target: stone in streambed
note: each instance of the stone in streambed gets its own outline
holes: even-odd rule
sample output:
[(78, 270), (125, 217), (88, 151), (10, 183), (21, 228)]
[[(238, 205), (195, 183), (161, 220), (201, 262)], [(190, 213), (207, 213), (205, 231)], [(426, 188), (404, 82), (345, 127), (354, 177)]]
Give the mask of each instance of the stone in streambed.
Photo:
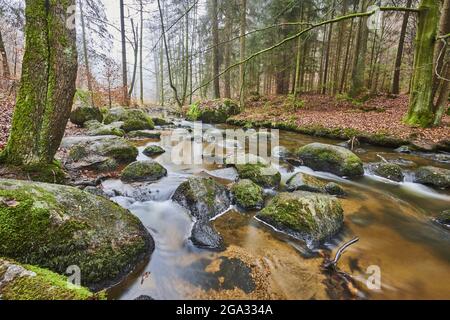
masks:
[(84, 126), (85, 123), (91, 120), (95, 120), (99, 122), (103, 121), (103, 116), (100, 110), (97, 108), (89, 106), (79, 106), (72, 111), (70, 115), (70, 121), (76, 125), (80, 126)]
[(137, 161), (132, 163), (125, 167), (121, 174), (121, 180), (125, 182), (149, 182), (156, 181), (167, 175), (167, 170), (157, 162), (150, 160), (144, 161)]
[(320, 193), (327, 193), (332, 195), (341, 196), (345, 195), (345, 191), (343, 190), (341, 186), (336, 183), (332, 182), (327, 182), (306, 173), (298, 172), (292, 176), (287, 180), (286, 185), (287, 190), (291, 192), (300, 190), (305, 191)]
[(121, 137), (123, 137), (125, 133), (120, 127), (116, 127), (116, 126), (112, 124), (108, 125), (105, 125), (101, 123), (96, 120), (92, 120), (85, 123), (84, 126), (88, 129), (87, 134), (91, 136), (96, 136), (113, 135)]
[(225, 247), (223, 239), (220, 235), (215, 229), (209, 221), (200, 220), (195, 223), (191, 232), (190, 239), (195, 246), (206, 249), (221, 251), (225, 249)]
[(159, 140), (161, 136), (161, 134), (162, 133), (148, 130), (134, 130), (136, 131), (131, 131), (127, 133), (127, 137), (129, 138), (136, 139), (157, 139)]
[(418, 169), (415, 174), (414, 182), (432, 186), (437, 188), (441, 188), (445, 189), (450, 187), (450, 170), (431, 166), (426, 166)]
[(404, 178), (404, 176), (402, 168), (398, 165), (393, 163), (385, 162), (381, 162), (377, 163), (371, 164), (368, 167), (375, 175), (380, 176), (387, 179), (398, 182), (402, 182)]
[(273, 226), (278, 229), (283, 230), (297, 237), (315, 242), (321, 242), (335, 235), (341, 228), (343, 224), (343, 210), (338, 200), (334, 197), (327, 195), (301, 191), (297, 191), (290, 193), (281, 193), (275, 196), (269, 203), (257, 216), (260, 219)]
[(108, 200), (73, 187), (24, 181), (0, 179), (0, 256), (8, 257), (22, 263), (32, 264), (64, 275), (67, 267), (77, 265), (82, 271), (81, 283), (94, 290), (107, 287), (120, 281), (140, 263), (146, 259), (154, 249), (153, 239), (139, 220), (127, 210)]
[(165, 153), (165, 150), (161, 147), (156, 145), (152, 145), (147, 147), (143, 150), (143, 154), (149, 157), (151, 157), (159, 155)]
[(254, 209), (258, 210), (261, 209), (264, 204), (263, 189), (252, 181), (247, 179), (243, 179), (236, 183), (231, 187), (231, 191), (238, 206), (246, 210), (250, 210)]
[(333, 173), (339, 176), (350, 176), (348, 177), (362, 176), (364, 173), (362, 160), (352, 152), (342, 147), (320, 143), (312, 143), (300, 148), (297, 153), (299, 157), (303, 162), (305, 166), (312, 168), (313, 170), (329, 172)]

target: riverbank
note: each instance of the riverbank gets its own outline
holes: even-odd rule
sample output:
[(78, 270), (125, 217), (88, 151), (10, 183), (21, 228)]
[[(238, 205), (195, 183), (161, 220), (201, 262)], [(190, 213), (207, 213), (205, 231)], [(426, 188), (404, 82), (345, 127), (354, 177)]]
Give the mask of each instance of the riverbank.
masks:
[(257, 97), (247, 102), (245, 110), (241, 113), (228, 119), (229, 124), (246, 127), (262, 127), (287, 130), (314, 136), (346, 140), (356, 137), (358, 141), (374, 145), (394, 148), (404, 145), (410, 145), (418, 151), (435, 151), (439, 150), (450, 151), (450, 116), (444, 116), (441, 126), (434, 128), (420, 128), (410, 127), (402, 123), (402, 116), (407, 112), (408, 96), (402, 95), (393, 97), (383, 96), (377, 96), (363, 103), (359, 103), (342, 98), (336, 98), (323, 95), (306, 94), (301, 96), (301, 102), (296, 103), (297, 107), (287, 97)]

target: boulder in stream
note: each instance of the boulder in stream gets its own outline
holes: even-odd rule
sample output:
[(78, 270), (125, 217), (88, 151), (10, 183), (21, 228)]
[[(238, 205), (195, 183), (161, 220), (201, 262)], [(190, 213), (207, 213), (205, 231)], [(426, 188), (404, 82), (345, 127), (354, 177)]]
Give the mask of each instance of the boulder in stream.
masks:
[(231, 204), (230, 196), (226, 187), (218, 183), (212, 178), (191, 177), (186, 181), (180, 184), (172, 197), (173, 200), (190, 211), (195, 218), (208, 220), (215, 217), (228, 209)]
[(75, 136), (63, 138), (61, 147), (69, 149), (68, 162), (65, 164), (68, 169), (89, 169), (103, 171), (111, 171), (116, 169), (119, 163), (129, 163), (136, 160), (138, 153), (137, 148), (132, 144), (123, 138), (115, 136)]
[(105, 125), (101, 123), (96, 120), (91, 120), (86, 122), (85, 122), (84, 126), (88, 129), (87, 134), (91, 136), (116, 135), (115, 136), (123, 137), (125, 133), (123, 130), (113, 124), (107, 125)]
[(323, 194), (314, 193), (303, 191), (296, 191), (291, 193), (280, 193), (273, 198), (269, 203), (257, 216), (261, 220), (296, 237), (309, 241), (320, 242), (329, 238), (337, 233), (342, 228), (344, 216), (342, 207), (339, 202), (335, 197)]
[(291, 192), (300, 190), (305, 191), (320, 193), (326, 193), (339, 196), (345, 195), (345, 191), (343, 190), (341, 186), (336, 183), (324, 181), (318, 178), (308, 174), (302, 172), (298, 172), (289, 178), (286, 183), (287, 190)]
[(85, 123), (91, 120), (95, 120), (99, 122), (103, 121), (103, 116), (101, 112), (98, 108), (90, 106), (78, 106), (71, 112), (70, 117), (70, 121), (76, 125), (80, 126), (84, 126)]
[(129, 138), (136, 139), (155, 139), (159, 140), (161, 136), (161, 133), (159, 132), (148, 130), (134, 130), (136, 131), (131, 131), (127, 133), (127, 137)]
[(445, 189), (450, 187), (450, 170), (448, 169), (441, 168), (430, 166), (425, 166), (418, 169), (415, 174), (414, 182), (432, 186), (437, 188), (441, 188)]
[(223, 239), (213, 226), (209, 221), (201, 220), (197, 220), (192, 229), (190, 239), (195, 246), (206, 249), (221, 251), (225, 249), (225, 247)]
[(156, 181), (167, 175), (167, 170), (161, 165), (157, 162), (152, 160), (148, 160), (144, 161), (137, 161), (130, 164), (124, 168), (121, 174), (121, 180), (125, 182), (151, 182)]
[(64, 275), (69, 266), (78, 266), (81, 271), (81, 284), (93, 290), (101, 289), (117, 283), (127, 275), (140, 263), (149, 257), (154, 248), (153, 239), (137, 217), (115, 203), (104, 198), (67, 186), (14, 180), (0, 179), (0, 256), (13, 259), (20, 263), (32, 264)]
[(275, 189), (279, 187), (281, 180), (281, 175), (279, 171), (275, 168), (269, 164), (258, 162), (259, 163), (236, 164), (235, 167), (238, 173), (240, 179), (248, 179), (261, 186), (265, 188), (271, 188)]
[(143, 154), (149, 157), (152, 157), (165, 153), (165, 151), (161, 146), (155, 145), (149, 145), (151, 146), (147, 146), (143, 151)]
[(201, 121), (205, 123), (225, 123), (230, 116), (236, 115), (240, 112), (239, 106), (235, 101), (228, 99), (217, 99), (217, 100), (201, 102), (202, 103), (195, 103), (190, 106), (186, 113), (187, 119), (191, 121)]
[(68, 286), (68, 281), (66, 277), (45, 269), (29, 265), (24, 265), (8, 259), (0, 258), (0, 300), (102, 300), (106, 298), (103, 292), (95, 294), (85, 287)]
[(372, 171), (375, 175), (380, 176), (387, 179), (398, 182), (402, 182), (404, 178), (403, 170), (402, 169), (398, 164), (386, 162), (378, 162), (380, 163), (375, 163), (371, 164), (368, 166), (370, 171)]
[(263, 189), (258, 185), (248, 179), (243, 179), (234, 184), (231, 188), (231, 191), (238, 206), (246, 210), (251, 210), (255, 209), (258, 210), (262, 208), (264, 204)]
[(304, 165), (318, 171), (330, 172), (339, 176), (347, 176), (349, 177), (358, 176), (364, 175), (363, 164), (360, 158), (348, 149), (342, 147), (320, 143), (312, 143), (300, 148), (297, 153), (300, 159), (303, 161)]
[(110, 124), (117, 121), (123, 121), (122, 129), (127, 132), (138, 130), (145, 130), (150, 129), (150, 130), (154, 129), (154, 124), (151, 118), (145, 111), (138, 109), (125, 109), (121, 107), (113, 108), (108, 111), (105, 117), (104, 122), (106, 124)]

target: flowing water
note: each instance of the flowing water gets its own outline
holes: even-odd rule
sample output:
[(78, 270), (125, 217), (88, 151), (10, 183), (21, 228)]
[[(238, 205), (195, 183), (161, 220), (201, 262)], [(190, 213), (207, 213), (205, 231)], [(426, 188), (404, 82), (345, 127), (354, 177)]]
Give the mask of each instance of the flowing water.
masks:
[[(437, 190), (411, 182), (411, 176), (407, 175), (404, 183), (395, 183), (366, 173), (363, 177), (349, 180), (325, 173), (313, 171), (305, 167), (296, 167), (280, 162), (279, 168), (284, 182), (293, 172), (304, 171), (340, 184), (348, 194), (340, 200), (344, 208), (345, 222), (343, 230), (331, 241), (318, 250), (310, 250), (303, 242), (276, 231), (254, 218), (256, 212), (244, 213), (232, 207), (214, 220), (214, 225), (224, 238), (227, 248), (225, 252), (213, 252), (196, 248), (188, 239), (193, 223), (187, 211), (169, 199), (179, 184), (190, 176), (211, 176), (224, 185), (232, 183), (236, 177), (235, 170), (218, 165), (175, 165), (171, 159), (171, 130), (163, 131), (161, 141), (148, 140), (139, 142), (139, 160), (148, 159), (141, 153), (145, 146), (157, 143), (166, 149), (166, 153), (154, 159), (167, 168), (168, 176), (153, 184), (126, 185), (119, 180), (108, 180), (103, 183), (103, 190), (120, 195), (112, 198), (140, 218), (155, 240), (156, 248), (150, 259), (124, 281), (110, 290), (110, 297), (117, 299), (133, 299), (141, 295), (148, 295), (155, 299), (236, 298), (311, 299), (339, 299), (347, 297), (321, 268), (325, 254), (334, 254), (338, 246), (356, 236), (361, 239), (344, 253), (338, 264), (339, 268), (353, 277), (357, 281), (358, 297), (372, 299), (450, 299), (450, 232), (432, 221), (431, 217), (450, 207), (450, 192)], [(407, 172), (421, 165), (431, 165), (450, 168), (450, 164), (433, 161), (419, 156), (400, 154), (392, 150), (364, 145), (358, 154), (365, 163), (380, 161), (379, 155), (389, 160), (399, 160)], [(341, 141), (313, 137), (282, 131), (280, 135), (280, 145), (291, 151), (311, 142), (337, 144)], [(381, 288), (369, 288), (366, 283), (374, 269), (380, 271)], [(226, 127), (218, 126), (219, 130)]]

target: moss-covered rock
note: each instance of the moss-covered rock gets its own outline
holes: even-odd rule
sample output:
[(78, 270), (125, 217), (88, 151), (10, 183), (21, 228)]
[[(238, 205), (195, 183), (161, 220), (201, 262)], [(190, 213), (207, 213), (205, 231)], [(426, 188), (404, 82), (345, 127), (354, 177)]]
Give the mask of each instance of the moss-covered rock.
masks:
[(121, 129), (127, 132), (138, 130), (150, 130), (154, 129), (154, 124), (150, 116), (146, 114), (143, 110), (137, 109), (126, 109), (119, 107), (110, 109), (105, 118), (104, 123), (109, 124), (120, 121), (123, 122)]
[(340, 176), (360, 176), (364, 174), (363, 165), (361, 159), (352, 152), (342, 147), (319, 143), (314, 143), (301, 147), (298, 151), (298, 155), (305, 165), (315, 170), (330, 172)]
[(341, 196), (345, 195), (345, 192), (339, 184), (332, 182), (328, 182), (321, 179), (305, 173), (299, 172), (289, 178), (286, 183), (286, 188), (289, 192), (296, 191), (306, 191), (320, 193), (327, 193), (332, 195)]
[(341, 196), (341, 197), (346, 195), (346, 193), (344, 189), (338, 184), (334, 182), (330, 182), (326, 184), (324, 189), (326, 193), (331, 194), (329, 195)]
[(115, 136), (76, 136), (63, 138), (62, 147), (70, 149), (66, 166), (70, 169), (80, 169), (82, 168), (109, 171), (108, 170), (116, 168), (118, 164), (122, 163), (126, 164), (135, 161), (138, 154), (138, 149), (132, 144), (123, 138)]
[(439, 188), (450, 188), (450, 170), (448, 169), (441, 168), (430, 166), (426, 166), (418, 169), (415, 174), (414, 182), (432, 186)]
[(246, 179), (243, 179), (234, 184), (231, 188), (231, 191), (233, 195), (237, 205), (242, 208), (248, 210), (257, 209), (257, 210), (261, 209), (264, 204), (263, 191), (261, 187), (250, 180)]
[[(258, 157), (257, 159), (253, 159), (250, 157), (247, 161), (243, 161), (237, 160), (234, 165), (238, 173), (239, 179), (248, 179), (261, 186), (265, 188), (273, 188), (275, 189), (279, 187), (281, 180), (281, 175), (278, 170), (269, 163)], [(228, 163), (228, 160), (225, 161)]]
[(151, 157), (159, 155), (165, 153), (165, 150), (161, 147), (157, 145), (149, 145), (151, 146), (147, 146), (143, 151), (143, 154), (149, 157)]
[(450, 210), (446, 210), (442, 212), (433, 219), (434, 221), (446, 229), (450, 230)]
[(96, 120), (91, 120), (86, 122), (85, 122), (84, 126), (88, 129), (87, 134), (91, 136), (116, 135), (115, 136), (123, 137), (126, 133), (121, 129), (112, 124), (108, 125), (105, 125), (101, 123)]
[(120, 121), (124, 121), (125, 120), (127, 115), (127, 111), (125, 108), (121, 107), (117, 107), (109, 109), (105, 115), (104, 119), (104, 123), (108, 125), (114, 122)]
[(385, 162), (380, 162), (378, 163), (371, 164), (367, 167), (376, 175), (394, 181), (399, 182), (403, 181), (404, 177), (404, 176), (402, 168), (398, 165), (393, 163)]
[(146, 181), (150, 182), (152, 181), (156, 181), (167, 175), (167, 170), (162, 166), (158, 163), (152, 160), (147, 160), (145, 161), (137, 161), (132, 163), (125, 167), (121, 174), (121, 180), (125, 182), (139, 182)]
[(106, 299), (104, 292), (94, 294), (86, 288), (70, 285), (66, 277), (55, 273), (51, 271), (34, 266), (27, 265), (23, 265), (11, 260), (0, 258), (0, 300), (102, 300)]
[(173, 125), (173, 122), (171, 122), (159, 117), (153, 117), (152, 120), (154, 124), (154, 125), (159, 126), (164, 126)]
[(191, 121), (201, 121), (207, 123), (225, 123), (230, 116), (236, 115), (240, 112), (238, 104), (234, 101), (229, 99), (219, 99), (211, 101), (206, 101), (201, 103), (197, 102), (197, 103), (191, 105), (186, 113), (186, 118)]
[(231, 202), (228, 190), (222, 185), (218, 183), (212, 178), (191, 177), (177, 188), (172, 198), (176, 202), (188, 209), (195, 218), (200, 219), (208, 220), (213, 218), (228, 209), (231, 203)]
[(51, 270), (63, 275), (69, 266), (76, 265), (81, 269), (81, 283), (95, 290), (116, 283), (131, 271), (150, 254), (154, 247), (153, 239), (139, 220), (127, 210), (108, 200), (88, 193), (72, 187), (57, 185), (14, 180), (0, 179), (0, 256), (11, 258), (21, 263), (27, 263)]
[(339, 231), (343, 224), (343, 210), (338, 200), (334, 197), (322, 194), (313, 193), (302, 191), (296, 191), (291, 193), (281, 193), (274, 197), (266, 207), (259, 213), (257, 217), (262, 220), (278, 229), (286, 231), (295, 236), (308, 241), (320, 242), (334, 235)]
[(103, 120), (103, 116), (99, 109), (94, 107), (86, 106), (79, 106), (72, 111), (70, 115), (70, 121), (75, 124), (79, 126), (84, 126), (85, 122), (92, 120), (95, 120), (100, 122)]
[(159, 140), (161, 136), (161, 133), (159, 132), (144, 130), (135, 130), (137, 131), (132, 131), (127, 133), (127, 137), (129, 138), (136, 139), (134, 138), (149, 139), (155, 139)]

